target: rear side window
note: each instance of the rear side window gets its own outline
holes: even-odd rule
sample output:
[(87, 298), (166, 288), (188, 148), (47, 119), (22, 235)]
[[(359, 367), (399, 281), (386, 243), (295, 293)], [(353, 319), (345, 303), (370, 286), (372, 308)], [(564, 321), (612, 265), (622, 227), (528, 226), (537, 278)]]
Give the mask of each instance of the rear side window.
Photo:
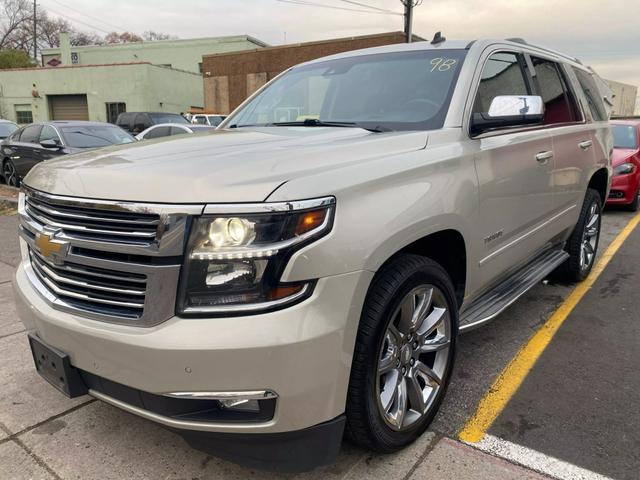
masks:
[(20, 138), (20, 141), (24, 143), (39, 143), (39, 138), (41, 127), (40, 125), (31, 125), (24, 129)]
[(151, 139), (163, 137), (168, 136), (170, 131), (170, 127), (165, 126), (161, 126), (161, 127), (154, 128), (147, 133), (144, 137), (146, 139)]
[(587, 101), (590, 112), (594, 121), (607, 121), (607, 116), (599, 90), (594, 80), (590, 74), (580, 69), (574, 67), (573, 70), (584, 93)]
[(130, 128), (131, 126), (131, 122), (133, 115), (131, 114), (123, 113), (118, 116), (117, 121), (117, 125), (126, 128)]
[(573, 97), (570, 93), (559, 69), (559, 65), (552, 61), (532, 56), (531, 60), (534, 66), (536, 77), (535, 81), (539, 94), (542, 98), (545, 106), (545, 111), (543, 123), (545, 125), (574, 122), (579, 119), (578, 109)]
[(529, 90), (521, 65), (518, 54), (512, 53), (502, 52), (491, 55), (484, 66), (474, 105), (473, 112), (478, 113), (488, 112), (493, 98), (500, 95), (529, 95)]

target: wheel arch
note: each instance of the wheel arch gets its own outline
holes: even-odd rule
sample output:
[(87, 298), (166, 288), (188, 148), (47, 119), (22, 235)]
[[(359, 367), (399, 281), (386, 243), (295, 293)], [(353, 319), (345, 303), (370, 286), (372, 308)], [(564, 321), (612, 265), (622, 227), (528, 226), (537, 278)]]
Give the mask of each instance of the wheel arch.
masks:
[(600, 168), (593, 173), (590, 179), (587, 187), (596, 190), (599, 194), (603, 205), (605, 204), (608, 196), (609, 182), (609, 176), (607, 168)]
[(416, 240), (396, 251), (383, 263), (381, 267), (393, 259), (399, 254), (406, 253), (422, 256), (430, 259), (439, 264), (448, 274), (451, 278), (455, 289), (456, 297), (459, 307), (463, 302), (467, 281), (467, 250), (465, 240), (461, 232), (455, 229), (446, 229), (430, 233)]

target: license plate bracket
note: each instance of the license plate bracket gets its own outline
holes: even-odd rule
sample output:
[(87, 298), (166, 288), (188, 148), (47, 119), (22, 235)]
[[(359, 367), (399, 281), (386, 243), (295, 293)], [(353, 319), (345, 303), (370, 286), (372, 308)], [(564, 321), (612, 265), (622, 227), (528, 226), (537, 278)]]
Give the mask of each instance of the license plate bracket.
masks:
[(70, 359), (68, 355), (48, 345), (35, 335), (28, 334), (31, 350), (37, 372), (49, 383), (61, 392), (70, 398), (73, 398), (87, 394), (88, 390), (80, 375), (79, 371), (71, 365)]

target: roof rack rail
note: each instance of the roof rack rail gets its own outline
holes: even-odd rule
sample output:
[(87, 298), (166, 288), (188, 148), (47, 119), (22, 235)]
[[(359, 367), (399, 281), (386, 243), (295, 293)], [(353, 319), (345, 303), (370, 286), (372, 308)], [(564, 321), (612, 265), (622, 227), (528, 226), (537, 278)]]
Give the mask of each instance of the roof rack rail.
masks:
[(577, 58), (549, 48), (543, 47), (537, 45), (533, 45), (527, 42), (524, 38), (514, 37), (505, 39), (508, 41), (525, 45), (557, 55), (575, 62), (582, 65), (582, 62)]

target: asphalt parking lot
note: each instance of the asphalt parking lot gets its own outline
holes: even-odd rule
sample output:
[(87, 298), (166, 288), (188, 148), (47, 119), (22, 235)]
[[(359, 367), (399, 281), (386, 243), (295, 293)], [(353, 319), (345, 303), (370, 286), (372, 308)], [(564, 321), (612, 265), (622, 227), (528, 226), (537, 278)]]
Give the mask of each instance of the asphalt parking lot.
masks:
[[(493, 448), (466, 444), (457, 438), (498, 376), (574, 289), (570, 286), (542, 282), (487, 327), (464, 335), (459, 343), (458, 362), (446, 400), (430, 431), (411, 447), (395, 455), (372, 455), (345, 443), (337, 464), (311, 472), (286, 478), (377, 478), (394, 479), (425, 478), (445, 479), (600, 478), (636, 479), (640, 470), (640, 436), (638, 432), (640, 395), (640, 330), (636, 271), (640, 261), (640, 226), (633, 231), (593, 285), (569, 315), (535, 365), (486, 433), (499, 444)], [(13, 209), (4, 207), (0, 212), (0, 449), (0, 479), (208, 479), (281, 478), (277, 475), (252, 471), (190, 449), (181, 438), (153, 424), (88, 397), (69, 401), (38, 377), (34, 370), (24, 330), (16, 316), (10, 281), (19, 257), (16, 235), (17, 218)], [(633, 217), (631, 213), (609, 210), (604, 217), (600, 255)]]

